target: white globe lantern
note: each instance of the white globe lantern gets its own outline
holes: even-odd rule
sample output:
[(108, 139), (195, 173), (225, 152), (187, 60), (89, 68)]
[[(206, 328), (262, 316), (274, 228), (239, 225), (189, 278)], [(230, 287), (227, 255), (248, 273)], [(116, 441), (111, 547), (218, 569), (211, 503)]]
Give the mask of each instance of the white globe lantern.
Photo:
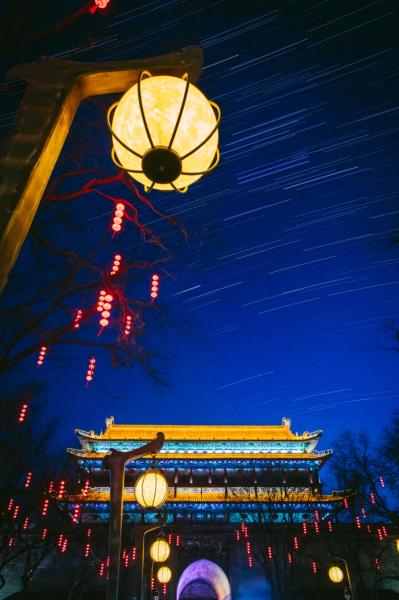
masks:
[(136, 500), (143, 508), (158, 508), (166, 501), (169, 489), (168, 484), (164, 476), (161, 472), (154, 469), (149, 469), (136, 480), (135, 491)]
[(337, 566), (333, 566), (329, 569), (328, 573), (330, 580), (334, 583), (339, 583), (343, 581), (344, 575), (344, 574), (341, 568)]
[(189, 82), (187, 73), (183, 78), (163, 75), (154, 77), (147, 71), (143, 71), (140, 75), (137, 83), (130, 88), (119, 101), (111, 106), (108, 112), (108, 124), (112, 134), (113, 141), (112, 158), (117, 166), (130, 174), (132, 178), (144, 185), (146, 191), (153, 189), (184, 192), (190, 185), (215, 168), (219, 161), (218, 138), (218, 127), (220, 119), (220, 108), (213, 102), (209, 101), (199, 89)]
[(150, 550), (150, 556), (154, 562), (165, 562), (169, 558), (170, 554), (170, 547), (168, 543), (162, 538), (158, 538), (152, 543)]
[(160, 583), (164, 584), (168, 583), (171, 579), (172, 577), (172, 573), (170, 568), (166, 566), (163, 566), (158, 569), (157, 574), (157, 578)]

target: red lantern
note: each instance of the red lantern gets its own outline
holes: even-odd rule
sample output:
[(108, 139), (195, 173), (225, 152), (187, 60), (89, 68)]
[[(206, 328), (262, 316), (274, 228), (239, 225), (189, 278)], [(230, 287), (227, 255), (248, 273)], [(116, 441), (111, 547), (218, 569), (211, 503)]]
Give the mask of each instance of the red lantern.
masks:
[(75, 316), (73, 323), (73, 327), (76, 329), (80, 327), (80, 320), (82, 319), (83, 313), (82, 309), (78, 309)]
[(93, 357), (91, 357), (89, 361), (89, 363), (86, 375), (86, 386), (84, 387), (87, 387), (89, 383), (93, 380), (95, 369), (96, 359)]
[(26, 475), (26, 478), (24, 486), (27, 490), (30, 486), (32, 477), (32, 472), (28, 472)]
[(151, 300), (153, 303), (158, 296), (159, 290), (159, 277), (156, 273), (152, 277), (151, 288), (151, 292), (150, 294)]
[(37, 365), (39, 368), (43, 364), (45, 356), (47, 352), (47, 346), (41, 346), (41, 347), (37, 361)]
[(19, 423), (23, 423), (26, 417), (27, 410), (28, 408), (28, 404), (24, 403), (21, 408), (18, 419)]
[(124, 215), (125, 208), (124, 204), (120, 203), (118, 203), (115, 208), (113, 220), (111, 227), (114, 232), (114, 235), (120, 232), (122, 228), (122, 226)]
[(119, 271), (121, 263), (122, 258), (120, 254), (116, 254), (114, 257), (114, 259), (112, 269), (110, 272), (110, 274), (111, 276), (116, 274)]

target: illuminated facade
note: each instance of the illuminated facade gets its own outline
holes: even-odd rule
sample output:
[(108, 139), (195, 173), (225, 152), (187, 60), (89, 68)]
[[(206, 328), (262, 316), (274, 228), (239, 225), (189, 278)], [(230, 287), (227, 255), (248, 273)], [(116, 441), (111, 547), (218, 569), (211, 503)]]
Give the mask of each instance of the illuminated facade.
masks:
[[(317, 451), (316, 447), (322, 432), (305, 432), (301, 435), (291, 432), (291, 420), (284, 418), (279, 426), (118, 425), (112, 417), (106, 420), (106, 430), (100, 434), (76, 430), (81, 449), (68, 449), (68, 453), (76, 459), (82, 471), (82, 480), (89, 481), (88, 489), (67, 495), (66, 500), (71, 510), (78, 504), (82, 507), (82, 521), (107, 521), (109, 509), (109, 474), (103, 467), (103, 458), (111, 449), (128, 450), (135, 448), (154, 438), (158, 431), (163, 431), (166, 440), (162, 450), (157, 457), (157, 467), (163, 471), (169, 483), (169, 496), (164, 506), (170, 523), (237, 523), (242, 521), (244, 514), (250, 514), (252, 519), (280, 521), (288, 512), (294, 521), (312, 520), (316, 510), (322, 519), (326, 518), (341, 507), (342, 495), (323, 495), (318, 471), (332, 454), (331, 450)], [(137, 522), (157, 520), (157, 512), (144, 511), (135, 500), (134, 484), (139, 475), (151, 466), (153, 459), (149, 458), (127, 463), (124, 500), (124, 516), (127, 521)]]

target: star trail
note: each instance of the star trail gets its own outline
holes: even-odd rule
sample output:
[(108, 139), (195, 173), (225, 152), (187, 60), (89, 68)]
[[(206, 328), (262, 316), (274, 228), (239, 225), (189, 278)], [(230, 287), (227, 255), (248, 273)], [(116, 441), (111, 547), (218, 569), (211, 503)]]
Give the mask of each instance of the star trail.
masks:
[[(398, 5), (390, 1), (260, 1), (242, 2), (227, 0), (197, 2), (193, 0), (149, 1), (117, 0), (106, 17), (81, 21), (71, 30), (36, 44), (32, 61), (44, 55), (80, 61), (122, 60), (163, 54), (196, 44), (204, 50), (204, 68), (198, 86), (221, 107), (221, 163), (215, 171), (190, 188), (186, 195), (152, 192), (149, 197), (159, 210), (177, 217), (189, 233), (188, 241), (174, 250), (166, 267), (171, 276), (162, 281), (161, 303), (175, 325), (149, 332), (151, 343), (159, 352), (168, 387), (159, 388), (136, 369), (99, 368), (88, 392), (75, 383), (79, 364), (70, 353), (40, 372), (51, 396), (59, 399), (53, 413), (62, 412), (64, 440), (72, 440), (73, 428), (100, 429), (104, 417), (114, 414), (118, 422), (239, 423), (280, 423), (282, 416), (292, 417), (294, 430), (325, 429), (328, 444), (344, 427), (371, 428), (382, 426), (399, 401), (398, 352), (393, 352), (395, 339), (387, 323), (399, 323), (399, 185), (399, 100)], [(85, 101), (78, 114), (71, 135), (95, 140), (94, 160), (101, 161), (102, 169), (113, 174), (105, 116), (109, 98)], [(83, 221), (85, 234), (79, 243), (85, 251), (111, 217), (106, 205), (92, 201), (90, 213), (86, 204), (59, 207), (65, 221)], [(0, 133), (7, 135), (21, 95), (17, 84), (5, 97)], [(120, 237), (120, 250), (135, 248), (142, 259), (147, 247), (137, 238)], [(160, 226), (166, 245), (174, 237), (161, 222), (149, 216), (147, 224)], [(31, 364), (23, 366), (28, 376), (37, 376)], [(28, 258), (22, 251), (15, 274)], [(52, 4), (53, 20), (63, 8)], [(69, 232), (59, 233), (67, 245)]]

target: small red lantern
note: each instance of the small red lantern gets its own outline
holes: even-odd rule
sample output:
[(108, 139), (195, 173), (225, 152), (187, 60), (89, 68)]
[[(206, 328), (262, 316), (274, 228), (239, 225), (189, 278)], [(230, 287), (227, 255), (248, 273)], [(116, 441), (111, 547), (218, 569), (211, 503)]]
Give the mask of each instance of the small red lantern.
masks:
[(19, 415), (18, 420), (20, 423), (23, 423), (26, 417), (27, 410), (28, 408), (28, 404), (24, 403), (21, 408)]
[(39, 368), (43, 364), (45, 356), (47, 352), (47, 346), (42, 345), (40, 350), (37, 361), (37, 365)]
[(155, 273), (152, 277), (151, 288), (151, 292), (150, 294), (152, 302), (158, 297), (159, 289), (159, 276)]
[(86, 388), (93, 379), (95, 370), (96, 359), (93, 357), (91, 357), (89, 361), (89, 363), (86, 375)]

